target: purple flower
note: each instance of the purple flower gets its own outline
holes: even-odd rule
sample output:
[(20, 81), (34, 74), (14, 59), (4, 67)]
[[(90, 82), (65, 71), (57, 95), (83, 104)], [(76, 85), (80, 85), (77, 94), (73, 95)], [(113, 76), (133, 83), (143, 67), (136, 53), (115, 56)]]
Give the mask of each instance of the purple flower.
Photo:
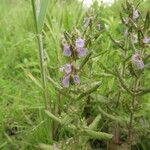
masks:
[(141, 60), (139, 60), (137, 64), (137, 68), (142, 69), (144, 69), (145, 66), (143, 61)]
[(74, 83), (76, 84), (80, 84), (80, 79), (78, 75), (74, 75), (73, 78)]
[(71, 64), (66, 64), (64, 67), (65, 74), (66, 73), (68, 74), (72, 71)]
[(63, 50), (63, 51), (64, 56), (68, 56), (67, 57), (71, 56), (72, 52), (69, 45), (64, 45)]
[(144, 63), (140, 57), (141, 56), (137, 53), (133, 55), (131, 59), (132, 63), (139, 69), (144, 69), (145, 66)]
[(143, 38), (143, 43), (146, 44), (148, 44), (150, 42), (150, 38), (146, 37)]
[(72, 70), (71, 64), (66, 64), (58, 70), (61, 72), (66, 72), (64, 73), (69, 74)]
[(136, 11), (134, 8), (133, 13), (133, 20), (135, 20), (139, 17), (139, 13), (137, 9)]
[(77, 40), (76, 38), (75, 44), (77, 48), (83, 48), (85, 44), (85, 41), (83, 39), (79, 38)]
[(77, 48), (78, 55), (79, 57), (83, 57), (86, 56), (87, 52), (88, 51), (84, 48)]
[(69, 79), (70, 81), (70, 76), (65, 76), (64, 78), (63, 76), (62, 82), (62, 86), (67, 88), (68, 86), (69, 88), (69, 81), (70, 83)]

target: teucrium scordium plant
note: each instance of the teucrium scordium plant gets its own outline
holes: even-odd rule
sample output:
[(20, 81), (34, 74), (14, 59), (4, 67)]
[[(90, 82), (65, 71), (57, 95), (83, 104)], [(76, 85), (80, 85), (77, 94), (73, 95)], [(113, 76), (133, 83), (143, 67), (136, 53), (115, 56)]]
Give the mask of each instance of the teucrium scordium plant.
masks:
[(63, 47), (63, 55), (69, 58), (69, 60), (70, 64), (66, 64), (60, 68), (60, 71), (64, 73), (64, 75), (62, 81), (62, 86), (65, 87), (70, 87), (68, 86), (72, 83), (76, 84), (80, 84), (80, 78), (78, 74), (78, 70), (77, 68), (76, 61), (81, 58), (86, 56), (87, 54), (87, 49), (85, 47), (85, 40), (80, 37), (75, 38), (75, 39), (74, 41), (72, 36), (68, 41), (64, 37), (64, 43), (62, 43)]
[[(118, 58), (118, 63), (114, 65), (113, 69), (109, 69), (108, 67), (101, 63), (102, 68), (108, 73), (114, 76), (115, 82), (115, 88), (111, 90), (113, 91), (107, 96), (113, 100), (112, 106), (106, 108), (109, 109), (110, 107), (111, 111), (107, 113), (100, 106), (99, 108), (100, 112), (105, 116), (111, 119), (113, 124), (110, 124), (108, 127), (114, 136), (113, 141), (108, 144), (108, 149), (111, 150), (117, 149), (120, 145), (124, 146), (128, 149), (131, 149), (132, 146), (137, 144), (139, 140), (145, 133), (147, 129), (142, 123), (141, 125), (141, 119), (143, 119), (143, 114), (141, 114), (142, 108), (143, 103), (142, 102), (144, 95), (149, 93), (150, 91), (149, 87), (145, 87), (145, 81), (146, 77), (145, 75), (145, 71), (148, 71), (148, 61), (149, 55), (148, 51), (150, 42), (149, 38), (150, 36), (150, 31), (149, 33), (150, 26), (148, 22), (150, 22), (150, 14), (148, 11), (144, 21), (142, 14), (139, 10), (137, 6), (135, 6), (127, 1), (126, 5), (122, 5), (122, 11), (120, 15), (124, 29), (122, 33), (122, 38), (118, 39), (109, 33), (110, 38), (115, 45), (118, 52), (119, 60)], [(115, 111), (115, 117), (110, 113)], [(118, 114), (121, 112), (122, 116)], [(144, 119), (145, 121), (145, 116)]]
[[(95, 52), (91, 49), (92, 41), (95, 41), (101, 34), (101, 30), (97, 26), (97, 20), (95, 23), (94, 15), (86, 18), (82, 29), (78, 30), (79, 29), (75, 28), (71, 31), (64, 31), (64, 34), (62, 35), (61, 42), (62, 52), (61, 52), (65, 59), (65, 63), (57, 70), (61, 72), (61, 77), (59, 85), (49, 77), (48, 78), (55, 87), (62, 95), (64, 97), (60, 100), (63, 101), (63, 98), (67, 99), (65, 103), (65, 109), (61, 111), (58, 117), (47, 111), (46, 112), (53, 120), (57, 122), (67, 131), (69, 131), (68, 137), (66, 140), (59, 143), (59, 147), (62, 149), (69, 149), (73, 148), (80, 149), (88, 147), (87, 143), (89, 139), (110, 140), (112, 137), (112, 135), (101, 131), (97, 131), (98, 124), (101, 118), (100, 114), (96, 114), (89, 123), (89, 118), (83, 115), (85, 112), (85, 108), (87, 104), (90, 99), (90, 95), (96, 91), (101, 85), (101, 81), (94, 81), (94, 79), (87, 79), (91, 76), (90, 74), (92, 71), (89, 73), (86, 68), (91, 60), (91, 58)], [(87, 80), (83, 81), (83, 75)]]

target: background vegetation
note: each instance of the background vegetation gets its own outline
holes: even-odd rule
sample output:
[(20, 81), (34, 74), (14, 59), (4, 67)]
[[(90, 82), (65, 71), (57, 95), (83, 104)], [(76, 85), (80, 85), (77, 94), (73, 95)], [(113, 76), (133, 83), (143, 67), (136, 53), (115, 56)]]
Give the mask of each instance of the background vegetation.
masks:
[[(43, 114), (44, 106), (42, 91), (39, 86), (40, 80), (40, 71), (37, 46), (31, 0), (0, 0), (0, 149), (30, 149), (39, 149), (38, 143), (44, 143), (49, 144), (52, 142), (50, 138), (49, 128), (46, 127), (47, 123), (47, 117)], [(99, 6), (95, 3), (91, 8), (87, 8), (80, 3), (74, 0), (73, 1), (69, 0), (65, 1), (59, 0), (51, 0), (46, 18), (43, 33), (44, 31), (44, 46), (48, 54), (47, 63), (48, 68), (51, 78), (59, 82), (61, 76), (59, 72), (59, 67), (63, 65), (65, 61), (62, 55), (62, 52), (60, 44), (60, 40), (62, 33), (66, 30), (70, 30), (75, 26), (80, 29), (82, 27), (85, 16), (97, 14), (100, 22), (101, 22), (103, 27), (108, 27), (110, 32), (116, 39), (120, 37), (123, 30), (120, 20), (119, 14), (123, 0), (117, 2), (110, 7)], [(114, 78), (105, 76), (106, 75), (100, 66), (99, 62), (106, 65), (109, 68), (113, 67), (114, 63), (117, 63), (119, 58), (116, 48), (111, 41), (107, 33), (100, 35), (99, 40), (94, 43), (90, 48), (94, 50), (95, 55), (99, 53), (99, 56), (94, 58), (93, 69), (94, 79), (103, 80), (103, 86), (97, 91), (101, 93), (108, 92), (111, 88), (116, 88), (114, 84), (115, 82)], [(146, 118), (148, 126), (150, 121), (150, 95), (148, 94), (143, 97), (143, 103), (141, 111), (142, 115)], [(49, 82), (50, 98), (54, 106), (57, 101), (57, 92)], [(141, 149), (146, 150), (150, 150), (149, 138), (147, 134), (141, 142)], [(140, 8), (144, 14), (150, 7), (150, 1), (148, 0), (146, 2), (142, 2)], [(147, 70), (147, 86), (149, 85), (150, 79), (149, 73)], [(63, 101), (60, 108), (63, 109)], [(100, 105), (105, 106), (102, 101)], [(136, 4), (139, 1), (135, 1)], [(84, 80), (84, 76), (82, 80)]]

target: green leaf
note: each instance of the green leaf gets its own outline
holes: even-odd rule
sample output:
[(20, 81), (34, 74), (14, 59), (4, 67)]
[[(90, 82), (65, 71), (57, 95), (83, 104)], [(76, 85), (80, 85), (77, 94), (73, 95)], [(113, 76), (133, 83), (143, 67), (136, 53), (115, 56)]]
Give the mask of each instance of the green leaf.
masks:
[(150, 25), (150, 11), (148, 11), (146, 17), (144, 24), (144, 29), (146, 29), (144, 30), (149, 29)]
[[(43, 0), (35, 1), (37, 0), (32, 0), (32, 4), (34, 17), (35, 22), (36, 30), (37, 33), (41, 33), (43, 28), (44, 22), (45, 17), (47, 12), (50, 0)], [(39, 15), (36, 13), (37, 9), (40, 9)], [(40, 8), (37, 8), (38, 5)]]
[(39, 144), (40, 149), (45, 150), (55, 150), (53, 149), (57, 150), (61, 150), (59, 148), (55, 148), (54, 146), (41, 143), (42, 144)]
[(89, 136), (90, 139), (95, 139), (104, 140), (108, 140), (112, 138), (114, 136), (111, 134), (106, 133), (102, 132), (97, 132), (89, 129), (85, 129), (83, 132), (88, 136)]
[(37, 19), (38, 31), (39, 33), (42, 32), (43, 27), (44, 23), (44, 21), (48, 8), (50, 0), (41, 0), (40, 12), (38, 18)]
[(95, 91), (101, 86), (101, 82), (98, 82), (89, 89), (84, 92), (78, 96), (76, 100), (78, 100), (82, 99), (82, 98), (87, 96)]
[(71, 95), (67, 94), (66, 90), (65, 92), (62, 86), (61, 88), (61, 85), (55, 81), (49, 76), (47, 77), (48, 81), (52, 82), (51, 83), (57, 91), (58, 91), (67, 98), (74, 100), (75, 98), (74, 99)]
[(49, 76), (47, 76), (48, 81), (49, 80), (56, 90), (60, 91), (64, 88), (62, 87), (60, 86), (62, 85), (58, 85), (60, 84), (55, 81)]
[(79, 67), (79, 69), (80, 71), (89, 60), (92, 54), (92, 52), (88, 53), (88, 54), (82, 62)]
[(59, 123), (62, 124), (61, 119), (60, 119), (54, 115), (50, 112), (46, 110), (45, 111), (45, 112), (50, 118)]
[(101, 115), (98, 115), (89, 126), (89, 129), (94, 130), (96, 130), (99, 122), (101, 119)]
[[(94, 131), (87, 127), (88, 128), (82, 128), (82, 127), (79, 129), (75, 126), (72, 124), (67, 125), (69, 126), (64, 126), (64, 128), (73, 133), (79, 132), (78, 131), (83, 133), (84, 135), (89, 137), (89, 139), (94, 139), (107, 140), (111, 139), (113, 136), (114, 135), (102, 132), (98, 132)], [(45, 109), (45, 113), (52, 119), (62, 125), (63, 125), (62, 122), (62, 120), (57, 117), (50, 112), (46, 110)], [(99, 115), (97, 119), (96, 117), (96, 123), (100, 118), (100, 117)], [(93, 126), (95, 126), (94, 124)]]
[(98, 108), (101, 113), (105, 116), (111, 119), (112, 120), (113, 120), (119, 123), (124, 124), (126, 123), (127, 125), (129, 123), (129, 119), (125, 117), (115, 116), (111, 114), (109, 114), (106, 112), (99, 106)]

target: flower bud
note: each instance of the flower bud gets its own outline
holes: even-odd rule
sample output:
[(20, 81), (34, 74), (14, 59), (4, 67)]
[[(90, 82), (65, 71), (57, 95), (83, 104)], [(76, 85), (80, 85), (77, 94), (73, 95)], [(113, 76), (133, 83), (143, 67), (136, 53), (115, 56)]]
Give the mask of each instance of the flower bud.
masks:
[(62, 86), (67, 88), (68, 86), (69, 88), (69, 82), (70, 76), (65, 76), (64, 78), (63, 76), (62, 82)]
[(73, 80), (75, 84), (80, 84), (80, 79), (78, 75), (73, 75)]

